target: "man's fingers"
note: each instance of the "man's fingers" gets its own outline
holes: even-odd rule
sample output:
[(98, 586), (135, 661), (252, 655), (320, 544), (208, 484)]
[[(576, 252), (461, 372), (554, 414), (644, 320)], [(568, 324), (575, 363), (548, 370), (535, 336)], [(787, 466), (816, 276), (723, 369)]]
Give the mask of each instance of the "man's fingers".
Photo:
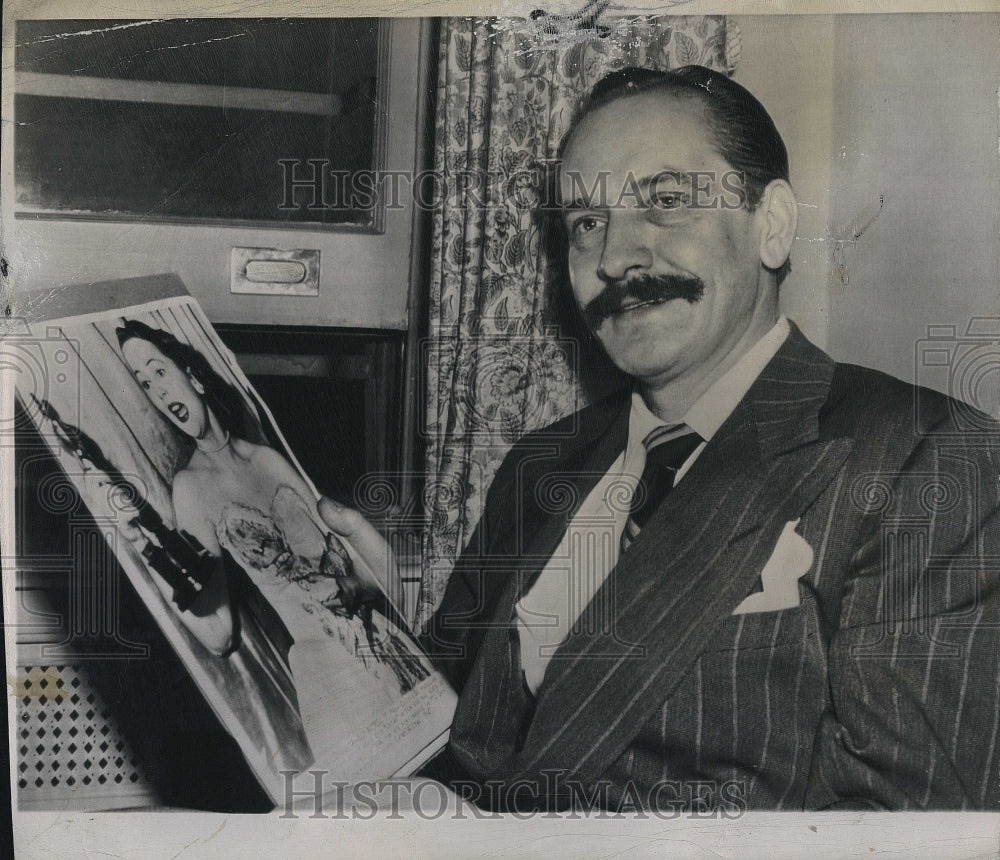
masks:
[(381, 536), (377, 532), (357, 510), (343, 506), (326, 497), (321, 497), (318, 503), (318, 511), (325, 524), (340, 536), (349, 538), (353, 542), (357, 539), (363, 539), (365, 531), (369, 530), (381, 540)]
[(383, 537), (357, 510), (340, 505), (325, 497), (318, 502), (318, 511), (325, 524), (337, 534), (347, 539), (351, 545), (376, 575), (384, 574), (386, 565), (392, 562), (389, 545)]
[(366, 568), (368, 574), (380, 588), (386, 592), (392, 602), (402, 609), (403, 594), (395, 559), (388, 543), (379, 531), (356, 510), (339, 504), (323, 496), (318, 502), (317, 509), (322, 521), (334, 532), (347, 540)]

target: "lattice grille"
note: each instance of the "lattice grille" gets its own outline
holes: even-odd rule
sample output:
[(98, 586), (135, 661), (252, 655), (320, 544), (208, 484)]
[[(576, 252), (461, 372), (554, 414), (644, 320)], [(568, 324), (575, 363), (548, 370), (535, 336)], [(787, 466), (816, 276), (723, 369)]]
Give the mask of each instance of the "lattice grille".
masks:
[(61, 665), (21, 667), (18, 673), (17, 773), (20, 805), (40, 808), (65, 806), (68, 800), (75, 806), (100, 808), (137, 802), (152, 793), (140, 763), (117, 725), (112, 712), (88, 682), (85, 673), (78, 667)]

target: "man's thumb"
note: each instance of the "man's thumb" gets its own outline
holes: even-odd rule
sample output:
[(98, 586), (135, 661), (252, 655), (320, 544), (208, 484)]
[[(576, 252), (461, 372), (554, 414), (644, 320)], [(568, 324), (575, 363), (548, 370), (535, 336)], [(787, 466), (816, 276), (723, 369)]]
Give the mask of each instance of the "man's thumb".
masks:
[(373, 583), (387, 593), (390, 599), (402, 613), (404, 606), (402, 588), (395, 559), (389, 545), (381, 533), (356, 510), (339, 504), (323, 496), (317, 503), (318, 513), (323, 521), (333, 532), (347, 540), (361, 562), (362, 568), (366, 568)]
[(336, 533), (343, 537), (350, 537), (354, 535), (363, 520), (358, 511), (340, 504), (326, 497), (321, 497), (317, 504), (318, 513), (325, 524)]

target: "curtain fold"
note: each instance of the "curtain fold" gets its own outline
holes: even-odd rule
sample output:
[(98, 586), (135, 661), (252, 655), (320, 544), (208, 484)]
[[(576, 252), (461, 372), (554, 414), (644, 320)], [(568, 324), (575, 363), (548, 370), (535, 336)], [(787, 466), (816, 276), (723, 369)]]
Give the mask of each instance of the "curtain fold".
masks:
[(454, 561), (472, 534), (496, 468), (511, 445), (524, 433), (545, 426), (586, 403), (574, 367), (577, 356), (572, 343), (560, 339), (550, 325), (545, 286), (550, 274), (535, 209), (545, 186), (539, 180), (551, 162), (581, 97), (605, 74), (628, 65), (667, 69), (694, 63), (729, 72), (739, 41), (731, 30), (729, 50), (724, 16), (669, 16), (610, 21), (601, 37), (594, 32), (559, 32), (551, 46), (543, 30), (523, 21), (471, 18), (443, 19), (441, 29), (435, 139), (435, 193), (432, 235), (429, 328), (423, 359), (426, 370), (426, 478), (422, 589), (416, 619), (421, 624), (438, 603)]

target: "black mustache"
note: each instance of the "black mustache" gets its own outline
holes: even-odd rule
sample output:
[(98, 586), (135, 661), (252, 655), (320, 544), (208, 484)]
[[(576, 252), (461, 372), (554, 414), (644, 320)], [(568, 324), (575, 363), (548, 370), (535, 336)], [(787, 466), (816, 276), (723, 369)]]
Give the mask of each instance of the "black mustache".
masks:
[(620, 312), (627, 302), (665, 301), (675, 299), (683, 299), (692, 304), (703, 298), (705, 287), (703, 281), (695, 276), (665, 275), (656, 275), (646, 274), (623, 280), (614, 280), (609, 282), (605, 289), (582, 309), (582, 314), (585, 321), (592, 330), (596, 330), (605, 319)]

